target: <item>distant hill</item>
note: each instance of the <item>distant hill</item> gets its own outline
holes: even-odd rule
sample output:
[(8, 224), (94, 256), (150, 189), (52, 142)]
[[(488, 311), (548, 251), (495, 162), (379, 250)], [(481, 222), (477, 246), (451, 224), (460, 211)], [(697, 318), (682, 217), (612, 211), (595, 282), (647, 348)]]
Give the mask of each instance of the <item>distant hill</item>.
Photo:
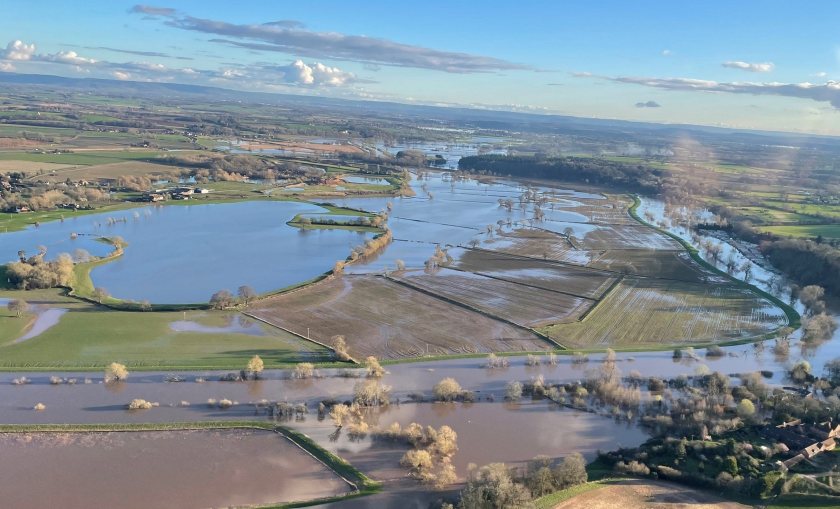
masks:
[(640, 135), (663, 142), (671, 142), (687, 135), (697, 140), (708, 139), (715, 142), (812, 146), (839, 150), (837, 137), (761, 131), (740, 130), (694, 125), (664, 124), (531, 113), (478, 109), (462, 107), (447, 107), (376, 101), (355, 100), (301, 95), (242, 91), (199, 85), (126, 81), (92, 78), (74, 78), (47, 75), (8, 73), (0, 72), (0, 84), (12, 87), (36, 87), (63, 92), (90, 92), (116, 97), (130, 97), (169, 101), (181, 99), (215, 101), (223, 101), (303, 107), (315, 110), (328, 110), (335, 113), (348, 112), (358, 115), (370, 114), (409, 119), (416, 118), (426, 121), (454, 122), (466, 126), (494, 129), (549, 132), (603, 136), (631, 141)]

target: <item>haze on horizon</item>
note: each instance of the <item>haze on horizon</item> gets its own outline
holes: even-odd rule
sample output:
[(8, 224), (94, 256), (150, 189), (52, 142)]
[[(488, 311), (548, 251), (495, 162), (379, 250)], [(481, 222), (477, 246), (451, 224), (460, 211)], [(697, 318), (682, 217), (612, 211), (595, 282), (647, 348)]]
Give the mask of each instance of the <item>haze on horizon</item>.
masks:
[(619, 1), (510, 4), (496, 1), (474, 4), (431, 1), (418, 5), (372, 1), (361, 4), (333, 1), (286, 3), (173, 1), (151, 4), (94, 1), (80, 4), (52, 0), (6, 8), (0, 24), (0, 72), (207, 85), (238, 90), (317, 95), (342, 98), (572, 115), (576, 116), (840, 135), (840, 39), (834, 26), (840, 12), (840, 4), (824, 0), (801, 5), (778, 1), (733, 3), (718, 1), (694, 4), (654, 1), (632, 4)]

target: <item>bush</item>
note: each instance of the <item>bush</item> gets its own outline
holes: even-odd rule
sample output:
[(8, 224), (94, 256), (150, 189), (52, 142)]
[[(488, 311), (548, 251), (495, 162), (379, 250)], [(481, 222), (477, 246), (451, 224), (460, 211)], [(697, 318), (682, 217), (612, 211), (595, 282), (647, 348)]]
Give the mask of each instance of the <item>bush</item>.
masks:
[(509, 382), (506, 386), (505, 393), (505, 399), (512, 401), (518, 400), (522, 397), (523, 389), (522, 384), (519, 382), (514, 380)]
[(454, 378), (448, 377), (443, 379), (435, 385), (433, 391), (436, 399), (440, 401), (453, 401), (461, 395), (462, 389), (459, 383)]
[(130, 401), (127, 406), (128, 410), (141, 410), (149, 409), (156, 405), (143, 399), (136, 398)]
[(315, 373), (315, 369), (314, 364), (306, 362), (302, 362), (297, 364), (294, 369), (292, 376), (297, 379), (305, 379), (312, 378)]
[(107, 367), (105, 371), (105, 375), (104, 379), (105, 383), (110, 383), (114, 382), (123, 381), (127, 379), (129, 373), (125, 365), (119, 363), (113, 362)]

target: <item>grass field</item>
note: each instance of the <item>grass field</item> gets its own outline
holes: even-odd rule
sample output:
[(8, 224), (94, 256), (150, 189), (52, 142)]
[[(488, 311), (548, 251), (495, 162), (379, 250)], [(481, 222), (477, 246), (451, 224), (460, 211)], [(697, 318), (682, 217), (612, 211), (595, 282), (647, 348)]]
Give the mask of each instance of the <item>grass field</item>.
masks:
[(56, 154), (14, 151), (0, 152), (0, 160), (15, 160), (61, 164), (66, 165), (92, 165), (114, 163), (130, 160), (151, 160), (164, 154), (160, 151), (135, 149), (131, 150), (75, 151), (71, 153), (62, 153)]
[(131, 203), (121, 202), (91, 210), (72, 210), (64, 209), (43, 211), (39, 211), (28, 213), (4, 213), (0, 214), (0, 232), (9, 232), (24, 229), (38, 223), (42, 223), (64, 219), (78, 216), (125, 209), (142, 205), (142, 203)]
[(584, 298), (464, 272), (444, 269), (433, 274), (426, 274), (422, 272), (410, 272), (392, 277), (404, 283), (448, 300), (522, 326), (533, 327), (575, 320), (594, 303)]
[[(31, 304), (43, 304), (68, 310), (55, 325), (32, 339), (16, 344), (5, 343), (0, 348), (0, 368), (28, 369), (33, 368), (98, 368), (116, 360), (134, 368), (187, 369), (241, 369), (254, 354), (262, 357), (267, 366), (284, 366), (305, 360), (316, 362), (328, 362), (332, 358), (329, 350), (272, 327), (257, 323), (252, 324), (260, 333), (222, 332), (177, 332), (171, 328), (171, 324), (185, 319), (207, 327), (225, 327), (236, 314), (217, 312), (131, 312), (113, 311), (72, 299), (60, 296), (56, 290), (30, 292), (0, 291), (0, 297), (24, 296)], [(19, 319), (5, 316), (4, 310), (0, 315), (0, 324), (15, 323)]]
[(303, 335), (309, 333), (312, 338), (327, 343), (336, 335), (345, 335), (351, 355), (357, 358), (373, 355), (385, 359), (396, 359), (428, 355), (448, 355), (483, 352), (531, 351), (548, 350), (551, 345), (534, 334), (403, 286), (380, 277), (348, 275), (321, 282), (306, 288), (260, 301), (253, 305), (249, 312), (260, 318)]
[(840, 239), (840, 224), (824, 224), (822, 225), (787, 225), (759, 226), (755, 227), (760, 231), (766, 231), (780, 236), (787, 237), (814, 238), (821, 236), (827, 239)]
[(721, 342), (760, 337), (786, 324), (786, 318), (782, 310), (747, 290), (726, 285), (696, 284), (674, 281), (626, 277), (580, 322), (547, 327), (540, 330), (567, 346), (587, 347), (608, 346), (636, 346), (689, 343)]
[(38, 176), (38, 179), (53, 182), (62, 182), (67, 179), (76, 180), (110, 180), (114, 181), (125, 176), (178, 175), (179, 168), (174, 166), (158, 164), (141, 161), (125, 161), (120, 162), (82, 166), (63, 167), (50, 169), (47, 174)]

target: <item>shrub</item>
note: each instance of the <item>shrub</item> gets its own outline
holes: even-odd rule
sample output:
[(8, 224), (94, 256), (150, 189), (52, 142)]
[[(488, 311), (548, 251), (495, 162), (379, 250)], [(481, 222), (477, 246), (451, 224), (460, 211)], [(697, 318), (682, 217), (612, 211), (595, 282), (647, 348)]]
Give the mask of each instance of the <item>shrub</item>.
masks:
[(153, 408), (154, 404), (146, 400), (137, 398), (130, 401), (127, 406), (128, 410), (143, 410)]
[(129, 373), (125, 365), (116, 362), (112, 362), (109, 366), (106, 367), (104, 380), (106, 384), (107, 383), (122, 381), (126, 380), (129, 374)]
[(254, 355), (249, 361), (247, 365), (246, 369), (252, 376), (257, 377), (264, 369), (264, 363), (258, 355)]
[(315, 369), (314, 364), (306, 362), (302, 362), (297, 364), (294, 369), (292, 376), (297, 379), (305, 379), (312, 378), (315, 373)]
[(433, 392), (437, 400), (442, 401), (453, 401), (461, 395), (462, 389), (459, 383), (454, 378), (448, 377), (443, 379), (434, 386)]
[(367, 376), (374, 378), (381, 378), (385, 373), (385, 369), (381, 365), (378, 360), (375, 356), (368, 356), (365, 361), (365, 365), (367, 372)]
[(510, 382), (506, 385), (505, 394), (505, 399), (513, 401), (519, 400), (521, 397), (523, 392), (523, 388), (521, 383), (515, 380)]

